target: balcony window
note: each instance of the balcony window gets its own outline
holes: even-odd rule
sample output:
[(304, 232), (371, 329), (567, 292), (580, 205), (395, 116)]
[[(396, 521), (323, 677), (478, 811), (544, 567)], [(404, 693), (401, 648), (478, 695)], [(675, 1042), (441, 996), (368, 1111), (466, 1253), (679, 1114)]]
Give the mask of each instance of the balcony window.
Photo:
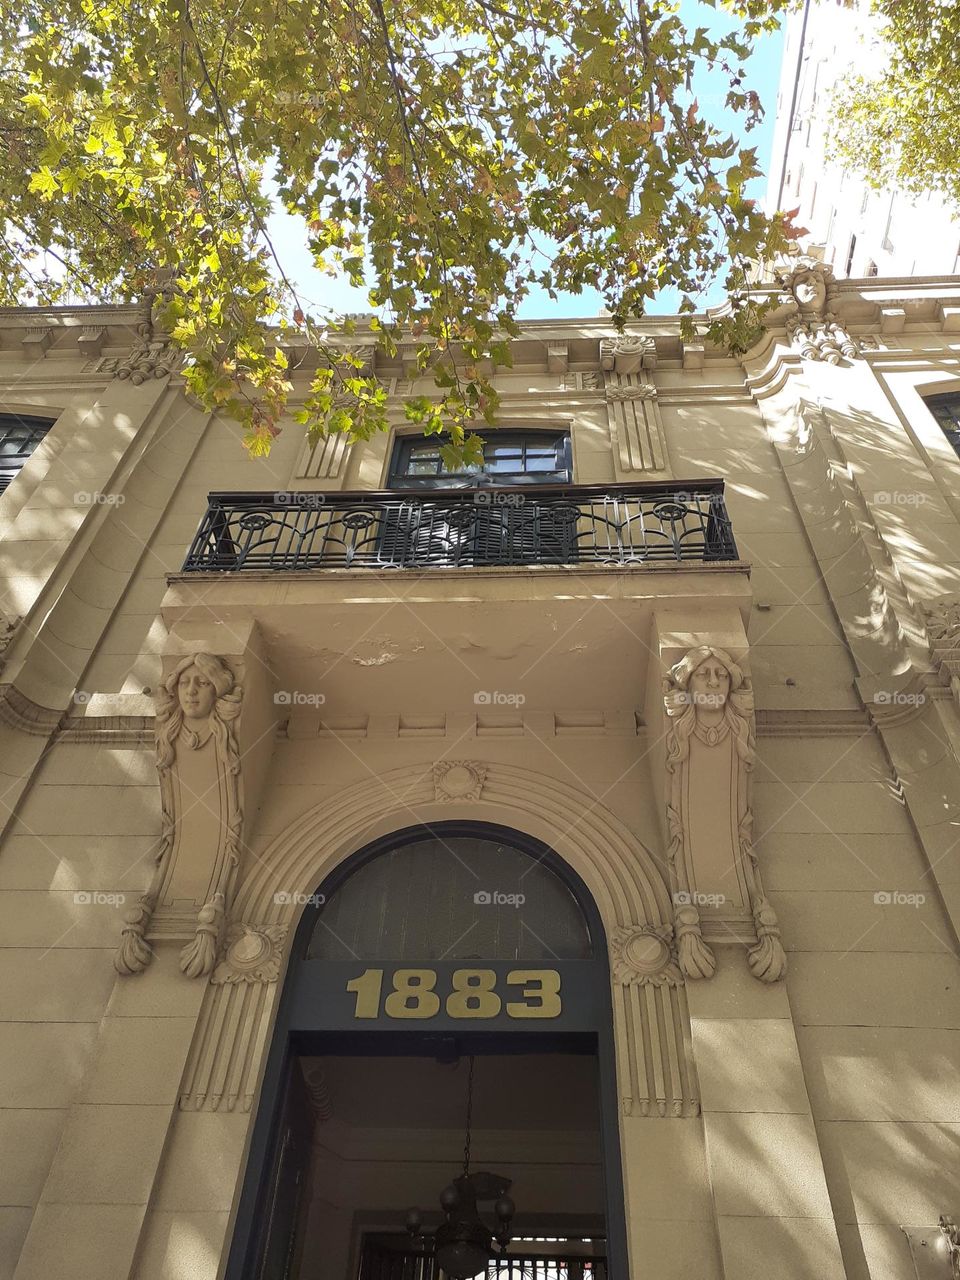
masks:
[(14, 413), (0, 413), (0, 494), (2, 494), (17, 475), (54, 423), (53, 419), (22, 415)]
[(449, 438), (416, 436), (401, 438), (396, 442), (388, 484), (389, 489), (438, 489), (482, 487), (491, 485), (546, 484), (568, 484), (572, 478), (570, 437), (568, 433), (543, 431), (510, 432), (502, 431), (484, 438), (483, 462), (451, 471), (444, 465), (440, 450)]
[(960, 456), (960, 393), (952, 392), (928, 397), (924, 400), (928, 408), (941, 427), (954, 450)]

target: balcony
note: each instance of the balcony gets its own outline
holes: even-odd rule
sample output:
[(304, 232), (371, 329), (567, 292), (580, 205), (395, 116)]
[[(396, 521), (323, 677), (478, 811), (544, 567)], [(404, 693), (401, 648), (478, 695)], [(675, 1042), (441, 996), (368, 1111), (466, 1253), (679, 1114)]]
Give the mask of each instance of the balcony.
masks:
[(291, 691), (291, 708), (306, 693), (321, 722), (373, 734), (375, 725), (446, 726), (449, 733), (478, 714), (492, 725), (556, 711), (570, 712), (569, 724), (592, 724), (599, 714), (632, 723), (633, 708), (643, 707), (650, 662), (650, 624), (654, 610), (680, 619), (737, 609), (746, 624), (751, 604), (748, 566), (739, 561), (719, 479), (682, 483), (334, 493), (213, 493), (181, 572), (170, 574), (162, 609), (165, 624), (210, 645), (234, 624), (256, 623), (279, 689)]
[(686, 484), (487, 488), (437, 491), (218, 493), (209, 495), (207, 511), (187, 556), (182, 572), (266, 571), (299, 572), (335, 569), (414, 569), (549, 565), (636, 565), (737, 560), (737, 551), (723, 499), (722, 480)]

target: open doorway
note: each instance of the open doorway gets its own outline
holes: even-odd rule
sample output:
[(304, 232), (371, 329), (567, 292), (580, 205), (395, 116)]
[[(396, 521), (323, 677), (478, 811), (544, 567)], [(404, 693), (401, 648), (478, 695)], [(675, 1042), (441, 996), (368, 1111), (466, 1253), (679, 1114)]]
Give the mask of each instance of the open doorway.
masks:
[[(606, 1276), (606, 1228), (597, 1056), (587, 1052), (481, 1053), (471, 1058), (447, 1043), (432, 1055), (302, 1054), (293, 1059), (291, 1127), (311, 1136), (299, 1151), (292, 1138), (285, 1145), (287, 1168), (275, 1171), (281, 1197), (297, 1188), (295, 1222), (274, 1221), (282, 1240), (264, 1240), (264, 1262), (272, 1255), (271, 1280), (438, 1280), (442, 1273), (436, 1258), (436, 1229), (445, 1219), (440, 1196), (463, 1172), (492, 1174), (507, 1182), (516, 1209), (509, 1225), (509, 1243), (494, 1248), (482, 1276), (535, 1276), (544, 1280)], [(497, 1228), (494, 1202), (477, 1204), (481, 1218)], [(406, 1225), (411, 1209), (419, 1210), (421, 1227), (414, 1235)], [(301, 1161), (296, 1174), (289, 1165)]]

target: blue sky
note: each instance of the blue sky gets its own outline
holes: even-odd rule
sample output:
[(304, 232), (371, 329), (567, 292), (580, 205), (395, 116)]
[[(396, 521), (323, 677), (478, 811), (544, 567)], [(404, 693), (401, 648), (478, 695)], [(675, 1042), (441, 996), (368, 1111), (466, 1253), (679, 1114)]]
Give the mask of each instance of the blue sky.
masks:
[[(309, 309), (322, 303), (339, 311), (363, 312), (369, 310), (365, 289), (352, 288), (345, 279), (329, 279), (315, 270), (306, 243), (305, 227), (302, 220), (279, 210), (268, 221), (270, 235), (287, 275), (295, 282)], [(748, 146), (756, 147), (764, 176), (754, 181), (748, 194), (761, 200), (766, 187), (766, 176), (772, 145), (774, 119), (783, 43), (782, 31), (759, 41), (747, 66), (746, 88), (756, 91), (766, 112), (763, 122), (745, 139)], [(523, 319), (597, 316), (603, 302), (598, 292), (589, 289), (577, 294), (564, 294), (554, 301), (543, 290), (533, 289), (518, 314)], [(733, 134), (737, 132), (737, 119), (722, 107), (723, 89), (719, 80), (714, 85), (706, 75), (692, 87), (705, 114)], [(722, 32), (735, 25), (735, 20), (698, 0), (681, 0), (680, 13), (685, 22)], [(676, 290), (663, 290), (650, 304), (647, 314), (673, 314), (681, 300)], [(718, 305), (723, 302), (723, 288), (717, 283), (697, 301), (699, 308)]]

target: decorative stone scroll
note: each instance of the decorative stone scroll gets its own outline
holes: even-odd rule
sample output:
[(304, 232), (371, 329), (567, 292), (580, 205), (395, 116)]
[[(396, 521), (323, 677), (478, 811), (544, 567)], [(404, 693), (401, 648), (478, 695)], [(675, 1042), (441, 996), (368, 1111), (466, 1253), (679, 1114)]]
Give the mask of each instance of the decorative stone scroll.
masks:
[(664, 685), (664, 707), (667, 715), (666, 768), (668, 777), (667, 818), (678, 962), (683, 974), (689, 979), (710, 978), (716, 970), (716, 959), (704, 928), (706, 912), (716, 941), (749, 943), (747, 957), (750, 970), (761, 981), (774, 982), (785, 976), (786, 960), (776, 915), (763, 893), (752, 837), (751, 775), (755, 759), (752, 686), (748, 677), (725, 649), (703, 646), (691, 649), (670, 671)]
[(844, 359), (855, 359), (861, 355), (860, 344), (840, 323), (836, 311), (836, 286), (831, 268), (818, 260), (804, 256), (787, 262), (777, 273), (778, 280), (789, 296), (787, 300), (791, 310), (786, 322), (788, 336), (802, 358), (838, 365)]
[(141, 972), (153, 956), (147, 939), (164, 938), (183, 940), (179, 967), (190, 978), (210, 974), (216, 961), (238, 862), (242, 824), (241, 757), (236, 735), (243, 694), (229, 665), (222, 659), (204, 652), (182, 657), (157, 694), (156, 745), (161, 797), (161, 840), (152, 882), (125, 922), (114, 965), (123, 976)]

